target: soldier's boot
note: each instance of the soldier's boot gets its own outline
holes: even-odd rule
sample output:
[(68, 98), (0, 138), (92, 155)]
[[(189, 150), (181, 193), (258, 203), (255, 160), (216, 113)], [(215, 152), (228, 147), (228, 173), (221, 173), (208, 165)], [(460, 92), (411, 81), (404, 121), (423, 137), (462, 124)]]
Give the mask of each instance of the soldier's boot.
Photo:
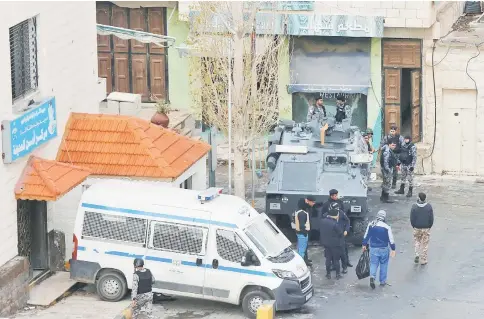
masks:
[(413, 186), (410, 186), (408, 190), (408, 192), (406, 196), (407, 197), (412, 197), (413, 193)]
[(380, 197), (380, 201), (383, 202), (384, 202), (384, 192), (383, 189)]
[(394, 203), (394, 201), (389, 198), (389, 193), (384, 192), (384, 196), (383, 201), (385, 203)]
[(390, 188), (395, 189), (396, 189), (397, 178), (398, 177), (394, 176), (392, 178), (392, 187)]
[(403, 182), (400, 186), (400, 189), (399, 190), (394, 193), (396, 194), (403, 195), (405, 192), (405, 185)]

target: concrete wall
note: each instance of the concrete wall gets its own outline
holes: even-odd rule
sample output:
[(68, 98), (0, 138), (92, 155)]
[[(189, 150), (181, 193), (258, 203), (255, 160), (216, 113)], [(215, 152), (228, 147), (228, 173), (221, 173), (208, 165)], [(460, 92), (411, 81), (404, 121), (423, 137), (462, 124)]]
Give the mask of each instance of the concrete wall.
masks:
[(367, 126), (373, 130), (374, 134), (373, 144), (376, 149), (379, 146), (381, 134), (382, 134), (382, 127), (381, 123), (383, 114), (382, 93), (382, 66), (381, 62), (382, 56), (382, 41), (378, 38), (372, 38), (371, 43), (370, 69), (371, 75), (371, 86), (368, 93), (367, 100)]
[(288, 119), (292, 119), (292, 95), (287, 92), (287, 87), (290, 83), (290, 60), (291, 50), (289, 44), (289, 38), (286, 38), (286, 42), (287, 46), (286, 48), (287, 54), (281, 54), (281, 60), (279, 64), (278, 84), (279, 96), (279, 110), (280, 118)]
[[(34, 151), (36, 155), (49, 159), (54, 159), (64, 130), (64, 125), (71, 111), (97, 113), (99, 101), (105, 97), (105, 85), (102, 81), (98, 83), (97, 65), (96, 20), (95, 2), (1, 2), (0, 7), (0, 71), (0, 120), (15, 118), (20, 115), (13, 112), (11, 93), (10, 57), (9, 38), (9, 28), (33, 16), (37, 16), (38, 59), (39, 90), (30, 98), (40, 98), (48, 96), (56, 96), (58, 132), (59, 137), (49, 142), (44, 146)], [(14, 187), (26, 162), (27, 158), (23, 158), (11, 164), (0, 163), (0, 175), (2, 179), (0, 186), (0, 198), (2, 198), (2, 207), (0, 215), (0, 266), (17, 255), (17, 225), (16, 202), (14, 195)]]
[(28, 283), (30, 276), (29, 261), (24, 257), (15, 257), (0, 268), (0, 317), (5, 317), (14, 313), (24, 307), (29, 297), (28, 288)]
[(180, 57), (178, 51), (175, 47), (186, 41), (189, 31), (188, 22), (180, 21), (178, 11), (177, 9), (167, 8), (167, 35), (176, 38), (175, 46), (168, 49), (169, 100), (172, 106), (177, 109), (190, 109), (193, 102), (190, 95), (189, 76), (189, 60), (186, 58)]
[[(314, 11), (321, 14), (344, 15), (379, 16), (385, 17), (385, 27), (414, 28), (429, 28), (435, 21), (435, 8), (439, 6), (432, 1), (419, 0), (405, 1), (314, 1)], [(187, 17), (190, 9), (189, 4), (193, 1), (179, 1), (179, 10), (183, 17)]]

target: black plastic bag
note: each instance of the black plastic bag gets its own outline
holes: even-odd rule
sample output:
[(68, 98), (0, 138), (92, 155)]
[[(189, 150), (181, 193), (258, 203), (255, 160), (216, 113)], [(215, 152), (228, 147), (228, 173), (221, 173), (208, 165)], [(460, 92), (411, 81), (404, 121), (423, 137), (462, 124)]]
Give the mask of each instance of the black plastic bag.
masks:
[(370, 276), (370, 261), (369, 254), (368, 250), (365, 250), (361, 255), (355, 270), (356, 270), (356, 274), (359, 280), (366, 278)]

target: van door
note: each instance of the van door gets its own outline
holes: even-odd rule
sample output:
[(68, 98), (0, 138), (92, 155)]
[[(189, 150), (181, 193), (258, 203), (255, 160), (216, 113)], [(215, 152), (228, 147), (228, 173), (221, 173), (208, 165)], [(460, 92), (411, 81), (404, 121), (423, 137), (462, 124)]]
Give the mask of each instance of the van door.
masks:
[(205, 272), (204, 261), (208, 231), (208, 227), (198, 226), (173, 222), (152, 221), (150, 225), (150, 235), (146, 260), (147, 267), (151, 270), (155, 278), (154, 291), (183, 296), (199, 298), (203, 298), (203, 287)]
[(206, 266), (205, 283), (204, 287), (206, 299), (216, 300), (236, 304), (238, 304), (240, 292), (248, 284), (255, 284), (260, 281), (261, 276), (267, 276), (261, 271), (261, 267), (255, 266), (251, 266), (245, 267), (241, 265), (242, 260), (249, 248), (248, 244), (232, 229), (228, 229), (217, 227), (211, 227), (208, 245), (207, 258), (208, 265)]

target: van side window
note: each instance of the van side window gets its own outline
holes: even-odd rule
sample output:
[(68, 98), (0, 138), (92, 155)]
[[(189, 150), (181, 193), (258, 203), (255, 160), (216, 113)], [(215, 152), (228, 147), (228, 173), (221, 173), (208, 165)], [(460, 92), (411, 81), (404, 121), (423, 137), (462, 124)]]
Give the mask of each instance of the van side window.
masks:
[(153, 227), (153, 239), (152, 244), (154, 248), (170, 251), (197, 255), (201, 254), (203, 246), (203, 228), (189, 226), (176, 224), (162, 223), (156, 222)]
[(83, 236), (87, 237), (111, 240), (133, 243), (145, 244), (146, 238), (147, 220), (143, 219), (124, 216), (112, 215), (86, 211), (84, 215), (84, 219), (82, 233)]
[(220, 257), (228, 261), (239, 263), (241, 262), (242, 258), (248, 250), (247, 246), (240, 238), (235, 232), (221, 229), (216, 230), (216, 237), (217, 251)]

